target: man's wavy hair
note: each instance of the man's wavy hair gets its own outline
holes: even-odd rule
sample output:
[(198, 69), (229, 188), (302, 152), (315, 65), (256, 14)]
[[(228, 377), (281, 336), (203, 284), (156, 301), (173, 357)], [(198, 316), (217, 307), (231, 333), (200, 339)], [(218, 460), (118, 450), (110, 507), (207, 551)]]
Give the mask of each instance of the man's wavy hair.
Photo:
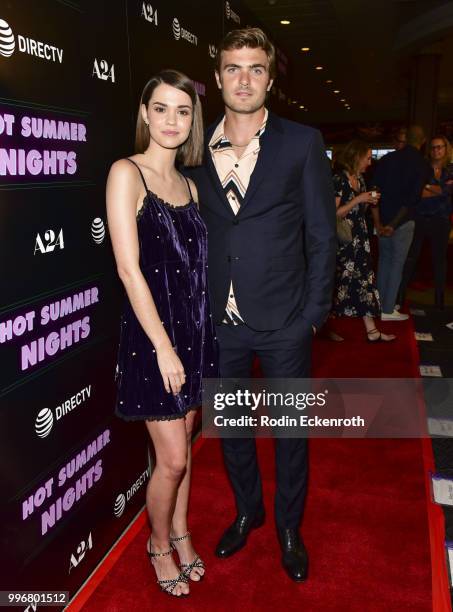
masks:
[(242, 29), (236, 29), (228, 32), (218, 46), (218, 49), (215, 60), (215, 71), (220, 74), (221, 62), (221, 56), (223, 51), (235, 49), (240, 49), (246, 47), (254, 49), (259, 48), (265, 51), (269, 62), (269, 75), (271, 79), (275, 78), (277, 73), (276, 68), (276, 59), (275, 48), (261, 28), (246, 28)]

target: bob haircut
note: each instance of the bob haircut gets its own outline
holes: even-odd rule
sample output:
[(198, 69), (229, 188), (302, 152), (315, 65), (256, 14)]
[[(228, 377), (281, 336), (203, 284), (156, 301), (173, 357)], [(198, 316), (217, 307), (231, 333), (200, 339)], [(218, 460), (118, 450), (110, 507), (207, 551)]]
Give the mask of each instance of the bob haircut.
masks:
[(276, 78), (276, 65), (275, 48), (266, 35), (260, 28), (245, 28), (233, 30), (227, 33), (219, 45), (215, 61), (215, 69), (220, 75), (221, 61), (221, 57), (222, 51), (236, 49), (240, 49), (246, 47), (254, 49), (259, 48), (265, 51), (269, 62), (269, 74), (271, 79)]
[(191, 131), (187, 140), (178, 148), (177, 155), (177, 160), (186, 166), (196, 166), (201, 164), (203, 153), (203, 121), (201, 105), (199, 98), (192, 81), (184, 74), (176, 70), (170, 69), (166, 69), (161, 71), (152, 77), (146, 84), (141, 95), (136, 124), (135, 149), (137, 153), (142, 153), (148, 148), (150, 140), (149, 130), (143, 119), (141, 109), (142, 104), (148, 108), (149, 103), (155, 89), (161, 84), (167, 84), (188, 94), (192, 102), (193, 108), (193, 115)]
[(368, 152), (371, 148), (367, 142), (358, 139), (354, 139), (343, 147), (336, 158), (336, 164), (339, 168), (352, 174), (357, 172), (358, 163)]

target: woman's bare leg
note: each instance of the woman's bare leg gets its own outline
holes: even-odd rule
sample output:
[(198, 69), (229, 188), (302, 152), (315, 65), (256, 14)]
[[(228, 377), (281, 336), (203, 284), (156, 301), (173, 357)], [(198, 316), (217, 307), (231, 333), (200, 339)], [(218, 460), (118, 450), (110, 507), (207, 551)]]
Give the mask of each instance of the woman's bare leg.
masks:
[[(187, 436), (184, 418), (167, 421), (146, 421), (146, 425), (154, 446), (156, 458), (156, 463), (147, 486), (146, 497), (146, 504), (152, 528), (152, 535), (148, 544), (148, 550), (155, 553), (167, 552), (170, 548), (169, 541), (172, 517), (174, 513), (179, 486), (185, 476), (187, 464)], [(152, 558), (152, 561), (158, 580), (172, 579), (177, 577), (180, 572), (172, 556)], [(188, 584), (178, 583), (172, 593), (178, 596), (189, 593)]]
[[(197, 412), (193, 410), (188, 412), (185, 418), (187, 442), (187, 455), (186, 470), (183, 478), (179, 486), (176, 503), (173, 515), (171, 534), (174, 537), (184, 536), (188, 530), (187, 518), (190, 489), (191, 469), (191, 442), (194, 420)], [(187, 539), (174, 543), (179, 555), (181, 563), (191, 563), (197, 556), (192, 544), (191, 537)], [(204, 569), (200, 568), (194, 568), (189, 577), (197, 582), (204, 573)]]

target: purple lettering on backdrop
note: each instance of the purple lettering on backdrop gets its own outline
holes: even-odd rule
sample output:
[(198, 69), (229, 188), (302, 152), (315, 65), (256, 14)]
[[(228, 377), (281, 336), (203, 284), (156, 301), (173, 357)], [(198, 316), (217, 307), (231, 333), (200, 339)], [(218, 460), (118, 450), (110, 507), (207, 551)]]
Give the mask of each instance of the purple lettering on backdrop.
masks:
[[(41, 150), (35, 142), (43, 139), (47, 140), (63, 140), (83, 143), (87, 141), (87, 129), (85, 123), (47, 118), (24, 116), (20, 119), (20, 137), (25, 138), (34, 138), (33, 149), (27, 149), (15, 146), (7, 148), (0, 147), (0, 176), (24, 176), (28, 174), (32, 176), (47, 175), (74, 175), (77, 171), (77, 155), (76, 151), (52, 150)], [(0, 112), (0, 135), (13, 137), (16, 120), (16, 115), (5, 112)], [(30, 45), (36, 45), (36, 41), (30, 41)]]
[(57, 331), (50, 332), (48, 336), (40, 338), (22, 346), (21, 349), (21, 370), (23, 371), (52, 356), (72, 345), (89, 336), (91, 330), (90, 325), (90, 318), (88, 315), (81, 319), (73, 322)]
[[(55, 522), (62, 516), (62, 510), (67, 511), (103, 476), (102, 459), (98, 459), (78, 480), (65, 490), (59, 498), (53, 502), (49, 509), (43, 512), (41, 524), (43, 535), (47, 532), (48, 528), (54, 526)], [(59, 471), (58, 487), (61, 487), (80, 470), (95, 456), (111, 442), (110, 429), (106, 429), (101, 433), (95, 439), (66, 463)], [(22, 520), (26, 519), (49, 498), (53, 495), (53, 489), (54, 477), (50, 477), (45, 484), (41, 485), (22, 502)]]
[[(73, 505), (93, 487), (95, 483), (99, 481), (103, 474), (102, 459), (98, 459), (96, 463), (92, 466), (63, 493), (63, 495), (56, 499), (47, 510), (43, 511), (41, 518), (41, 535), (45, 535), (49, 529), (55, 526), (56, 522), (62, 518), (64, 512), (68, 512), (72, 509)], [(107, 429), (105, 433), (109, 432)]]

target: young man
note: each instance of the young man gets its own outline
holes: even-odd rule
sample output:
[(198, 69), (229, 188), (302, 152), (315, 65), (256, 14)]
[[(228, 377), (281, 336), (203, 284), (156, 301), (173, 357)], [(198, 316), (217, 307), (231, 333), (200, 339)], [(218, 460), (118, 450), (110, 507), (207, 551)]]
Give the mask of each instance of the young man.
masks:
[[(323, 323), (330, 309), (336, 250), (335, 204), (330, 169), (322, 139), (317, 130), (283, 119), (267, 111), (265, 101), (275, 75), (275, 50), (261, 29), (251, 28), (229, 32), (219, 47), (215, 76), (225, 104), (225, 116), (207, 131), (204, 166), (195, 173), (203, 216), (208, 228), (208, 254), (210, 291), (220, 350), (221, 376), (225, 378), (249, 378), (253, 359), (257, 354), (265, 376), (271, 378), (309, 377), (312, 335)], [(284, 569), (293, 580), (302, 581), (307, 577), (308, 557), (298, 530), (302, 515), (307, 485), (307, 441), (303, 439), (276, 439), (277, 490), (275, 500), (275, 513)], [(233, 554), (245, 545), (249, 532), (264, 522), (261, 481), (254, 439), (223, 439), (224, 458), (236, 499), (237, 517), (221, 538), (216, 550), (217, 556), (224, 558)]]

